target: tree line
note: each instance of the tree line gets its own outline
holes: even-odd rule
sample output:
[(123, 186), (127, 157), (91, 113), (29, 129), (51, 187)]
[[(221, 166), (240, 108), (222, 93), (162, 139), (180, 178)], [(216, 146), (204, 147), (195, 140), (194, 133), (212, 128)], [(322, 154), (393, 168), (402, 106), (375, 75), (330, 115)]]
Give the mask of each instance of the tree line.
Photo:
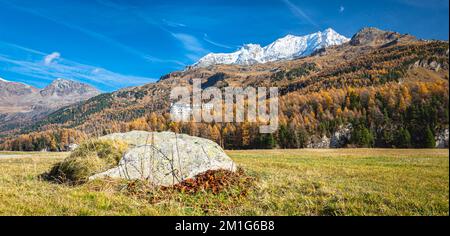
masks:
[(300, 91), (294, 91), (280, 98), (279, 128), (274, 134), (259, 134), (260, 123), (196, 123), (192, 122), (182, 123), (172, 122), (168, 113), (158, 113), (154, 112), (129, 122), (111, 121), (97, 124), (93, 133), (91, 126), (89, 131), (77, 129), (58, 129), (50, 131), (36, 132), (23, 135), (15, 139), (8, 140), (0, 144), (0, 149), (7, 150), (30, 151), (38, 151), (44, 149), (51, 151), (66, 151), (70, 143), (78, 143), (90, 136), (100, 136), (117, 132), (127, 132), (133, 130), (158, 131), (171, 131), (206, 138), (216, 142), (226, 149), (261, 149), (284, 148), (306, 148), (310, 144), (324, 136), (330, 137), (344, 126), (351, 126), (350, 138), (343, 146), (348, 147), (412, 148), (435, 148), (435, 136), (444, 129), (448, 129), (449, 117), (448, 105), (449, 101), (448, 80), (439, 80), (432, 82), (391, 82), (377, 87), (345, 88), (334, 88), (305, 94)]

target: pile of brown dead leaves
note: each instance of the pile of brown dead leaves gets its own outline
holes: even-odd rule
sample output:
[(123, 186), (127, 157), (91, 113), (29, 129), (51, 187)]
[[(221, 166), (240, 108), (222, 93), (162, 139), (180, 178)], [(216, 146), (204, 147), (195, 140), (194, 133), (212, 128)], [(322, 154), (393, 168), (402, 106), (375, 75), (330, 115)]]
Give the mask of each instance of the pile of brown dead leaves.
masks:
[[(96, 180), (88, 183), (88, 188), (93, 191), (97, 191), (113, 193), (121, 193), (138, 199), (147, 200), (152, 204), (155, 204), (174, 200), (182, 202), (185, 204), (200, 205), (205, 209), (205, 213), (209, 209), (220, 209), (225, 208), (229, 205), (235, 206), (234, 202), (247, 198), (256, 187), (256, 178), (247, 175), (241, 167), (235, 172), (224, 170), (218, 170), (208, 171), (198, 175), (195, 178), (187, 179), (175, 185), (167, 187), (156, 186), (144, 180), (136, 180), (132, 181), (108, 179)], [(211, 194), (218, 197), (213, 199), (207, 196)], [(186, 200), (192, 202), (187, 204)], [(212, 205), (217, 208), (211, 208)], [(223, 200), (225, 196), (227, 200)], [(202, 197), (204, 195), (206, 198)]]
[(255, 178), (246, 175), (243, 169), (239, 168), (236, 172), (225, 170), (211, 170), (198, 175), (193, 178), (185, 180), (176, 185), (165, 187), (161, 186), (156, 188), (145, 181), (138, 180), (129, 182), (125, 187), (127, 194), (139, 197), (145, 195), (155, 195), (159, 196), (171, 193), (177, 192), (185, 194), (195, 194), (201, 192), (212, 193), (214, 195), (232, 190), (235, 194), (237, 191), (240, 196), (246, 196), (248, 192), (255, 184)]
[(246, 194), (246, 192), (249, 188), (253, 186), (255, 178), (246, 175), (242, 169), (238, 169), (238, 171), (234, 172), (226, 170), (211, 170), (198, 175), (194, 178), (184, 180), (180, 183), (170, 187), (162, 187), (162, 191), (163, 190), (173, 189), (182, 193), (192, 194), (203, 191), (210, 192), (214, 194), (220, 193), (232, 187), (235, 188), (241, 189), (243, 190), (242, 194)]

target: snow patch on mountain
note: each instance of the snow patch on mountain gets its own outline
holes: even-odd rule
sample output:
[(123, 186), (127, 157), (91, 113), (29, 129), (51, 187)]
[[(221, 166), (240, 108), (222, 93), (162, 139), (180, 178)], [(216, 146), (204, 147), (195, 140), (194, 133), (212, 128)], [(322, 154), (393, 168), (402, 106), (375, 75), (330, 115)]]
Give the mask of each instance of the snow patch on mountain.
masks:
[(0, 82), (11, 84), (20, 84), (27, 87), (31, 87), (31, 86), (25, 83), (20, 82), (16, 82), (7, 80), (0, 77)]
[(330, 28), (324, 31), (311, 34), (304, 36), (300, 36), (288, 35), (275, 41), (266, 47), (262, 47), (257, 44), (247, 44), (237, 51), (230, 53), (211, 53), (202, 58), (192, 66), (197, 67), (205, 67), (213, 65), (222, 64), (253, 65), (251, 64), (264, 63), (282, 60), (287, 60), (310, 55), (316, 50), (332, 46), (340, 45), (351, 40), (337, 33), (337, 32)]

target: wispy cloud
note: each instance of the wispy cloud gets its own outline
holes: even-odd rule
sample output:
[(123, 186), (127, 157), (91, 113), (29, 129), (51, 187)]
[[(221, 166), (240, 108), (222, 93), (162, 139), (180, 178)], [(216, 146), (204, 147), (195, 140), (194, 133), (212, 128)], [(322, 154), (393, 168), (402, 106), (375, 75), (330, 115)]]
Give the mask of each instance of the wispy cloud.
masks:
[(179, 27), (188, 27), (185, 24), (172, 21), (170, 21), (165, 19), (161, 20), (168, 26), (176, 28)]
[[(40, 80), (41, 84), (45, 84), (57, 78), (64, 78), (88, 83), (97, 87), (101, 87), (108, 91), (116, 90), (125, 86), (132, 86), (139, 85), (155, 81), (155, 79), (151, 78), (116, 73), (103, 68), (84, 64), (63, 58), (60, 54), (53, 53), (49, 54), (32, 49), (0, 41), (0, 48), (2, 52), (6, 52), (10, 51), (12, 55), (0, 54), (0, 66), (3, 71), (24, 75), (31, 78)], [(48, 58), (54, 58), (51, 60), (45, 60)], [(56, 57), (59, 60), (55, 61)], [(44, 60), (41, 59), (45, 56)]]
[(220, 43), (214, 41), (210, 39), (206, 33), (205, 32), (203, 39), (205, 41), (215, 46), (224, 48), (229, 49), (233, 49), (233, 47)]
[[(103, 5), (117, 10), (126, 11), (141, 20), (147, 24), (154, 26), (167, 33), (170, 35), (180, 43), (186, 51), (185, 57), (192, 61), (195, 61), (209, 52), (202, 44), (198, 38), (193, 35), (188, 33), (183, 32), (189, 29), (186, 24), (178, 22), (172, 20), (164, 19), (160, 20), (155, 18), (136, 8), (132, 8), (123, 6), (113, 2), (106, 0), (97, 0), (97, 2)], [(231, 48), (226, 45), (221, 44), (208, 39), (206, 36), (203, 40), (218, 47)], [(174, 63), (180, 65), (186, 66), (186, 64), (177, 60), (162, 60), (167, 62)], [(146, 55), (145, 58), (151, 61), (159, 62), (161, 59)], [(177, 31), (183, 31), (182, 33)]]
[(319, 27), (317, 23), (311, 18), (299, 7), (294, 4), (289, 0), (282, 0), (288, 7), (295, 16), (299, 19), (307, 21), (310, 24), (316, 27)]
[(177, 65), (185, 67), (187, 65), (183, 62), (178, 60), (164, 59), (159, 58), (151, 56), (147, 55), (149, 56), (144, 57), (147, 61), (151, 62), (164, 63), (168, 63), (177, 64)]
[(344, 6), (340, 6), (339, 11), (341, 13), (343, 13), (345, 11), (345, 7)]
[[(140, 51), (132, 47), (122, 43), (112, 38), (105, 35), (86, 28), (75, 24), (70, 23), (64, 20), (52, 17), (38, 10), (25, 7), (9, 2), (6, 2), (9, 6), (32, 15), (37, 16), (55, 23), (77, 31), (82, 33), (92, 38), (110, 45), (130, 54), (140, 57), (142, 59), (147, 60), (152, 62), (167, 63), (177, 64), (180, 65), (180, 63), (174, 60), (159, 58)], [(120, 8), (120, 5), (113, 3), (109, 1), (98, 1), (103, 5), (115, 8), (117, 10), (123, 10), (126, 8)]]
[(194, 60), (196, 60), (209, 52), (208, 50), (204, 48), (200, 41), (194, 36), (189, 34), (183, 33), (172, 33), (172, 36), (179, 41), (188, 52), (186, 55), (189, 59)]
[[(181, 43), (186, 50), (187, 50), (186, 57), (191, 60), (197, 60), (199, 57), (208, 52), (202, 45), (197, 38), (191, 35), (184, 33), (175, 33), (168, 29), (168, 27), (175, 28), (187, 28), (186, 24), (181, 23), (165, 19), (158, 20), (153, 17), (143, 13), (137, 9), (123, 6), (112, 2), (107, 0), (97, 0), (97, 2), (103, 5), (114, 9), (123, 11), (125, 10), (129, 13), (141, 20), (147, 24), (154, 26), (165, 32)], [(163, 59), (148, 55), (145, 55), (144, 58), (152, 62), (164, 62), (173, 63), (182, 66), (186, 66), (186, 64), (178, 60)]]
[(59, 52), (54, 52), (44, 57), (44, 64), (46, 65), (50, 65), (53, 61), (57, 60), (61, 56)]

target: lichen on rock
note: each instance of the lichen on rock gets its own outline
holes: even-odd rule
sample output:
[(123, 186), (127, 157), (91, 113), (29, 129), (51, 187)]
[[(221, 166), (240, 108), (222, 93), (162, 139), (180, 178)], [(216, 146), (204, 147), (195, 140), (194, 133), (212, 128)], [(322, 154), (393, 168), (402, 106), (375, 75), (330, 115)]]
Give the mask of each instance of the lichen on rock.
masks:
[(237, 168), (233, 161), (226, 155), (221, 147), (215, 142), (205, 139), (182, 134), (178, 134), (170, 132), (155, 132), (133, 131), (128, 133), (120, 133), (108, 135), (100, 138), (102, 140), (111, 140), (124, 142), (129, 144), (130, 148), (125, 154), (116, 167), (90, 177), (91, 180), (105, 177), (127, 179), (131, 180), (142, 179), (150, 181), (152, 184), (160, 186), (167, 186), (176, 184), (210, 170), (221, 170), (236, 171)]

